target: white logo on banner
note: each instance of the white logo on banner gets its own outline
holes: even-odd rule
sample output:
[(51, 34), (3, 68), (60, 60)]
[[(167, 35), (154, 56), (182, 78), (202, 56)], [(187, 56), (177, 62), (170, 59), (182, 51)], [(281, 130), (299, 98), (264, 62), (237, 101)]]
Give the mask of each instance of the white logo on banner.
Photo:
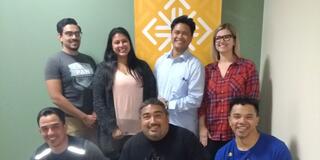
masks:
[[(178, 0), (183, 6), (185, 8), (178, 8), (172, 7), (173, 3), (177, 0), (169, 0), (163, 7), (164, 11), (168, 12), (171, 8), (171, 18), (166, 17), (164, 13), (161, 11), (157, 12), (159, 17), (154, 17), (144, 28), (142, 32), (153, 45), (157, 45), (158, 43), (155, 38), (166, 38), (160, 45), (158, 48), (159, 51), (161, 51), (168, 45), (169, 45), (171, 38), (171, 30), (170, 26), (172, 21), (177, 17), (183, 15), (183, 11), (186, 10), (190, 10), (191, 6), (184, 0)], [(200, 24), (200, 26), (196, 25), (196, 30), (200, 27), (204, 28), (205, 32), (204, 33), (200, 35), (195, 30), (194, 37), (199, 37), (199, 38), (196, 42), (197, 45), (201, 45), (204, 40), (208, 38), (208, 37), (212, 31), (212, 30), (205, 21), (199, 16), (197, 16), (197, 12), (193, 10), (192, 10), (188, 17), (192, 18)], [(156, 33), (154, 38), (149, 32), (149, 31), (154, 25), (155, 27)], [(158, 20), (158, 18), (165, 24), (162, 25), (155, 25)], [(193, 52), (197, 49), (191, 44), (190, 43), (189, 47)]]

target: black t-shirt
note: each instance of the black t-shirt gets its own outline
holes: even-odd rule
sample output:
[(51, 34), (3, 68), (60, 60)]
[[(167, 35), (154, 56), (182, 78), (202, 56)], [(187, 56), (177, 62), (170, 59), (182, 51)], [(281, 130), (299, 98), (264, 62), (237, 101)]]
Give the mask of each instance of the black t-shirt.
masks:
[(159, 141), (152, 141), (146, 138), (142, 132), (134, 136), (130, 139), (128, 141), (123, 148), (120, 160), (204, 160), (206, 156), (205, 157), (206, 152), (205, 152), (203, 147), (200, 143), (198, 139), (193, 133), (186, 129), (172, 125), (170, 125), (169, 131), (165, 137)]

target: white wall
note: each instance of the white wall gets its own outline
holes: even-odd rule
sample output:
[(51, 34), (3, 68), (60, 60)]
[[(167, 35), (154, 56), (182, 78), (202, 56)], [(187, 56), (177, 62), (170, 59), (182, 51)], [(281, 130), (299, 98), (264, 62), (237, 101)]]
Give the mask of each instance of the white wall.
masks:
[(262, 83), (262, 91), (261, 96), (262, 106), (262, 118), (265, 129), (269, 131), (274, 135), (286, 142), (292, 152), (294, 159), (305, 160), (317, 160), (320, 150), (320, 76), (320, 0), (265, 0), (264, 9), (261, 62), (260, 67), (260, 72)]

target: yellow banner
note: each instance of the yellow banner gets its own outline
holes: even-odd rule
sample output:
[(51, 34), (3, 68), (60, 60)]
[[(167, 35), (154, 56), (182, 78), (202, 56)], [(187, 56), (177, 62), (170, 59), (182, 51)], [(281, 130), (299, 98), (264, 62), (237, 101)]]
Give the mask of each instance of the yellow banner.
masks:
[(135, 20), (135, 35), (136, 53), (138, 57), (148, 62), (149, 66), (153, 68), (156, 60), (160, 56), (171, 49), (171, 30), (170, 26), (173, 19), (181, 15), (187, 15), (192, 18), (196, 24), (196, 28), (193, 39), (189, 47), (190, 51), (205, 65), (212, 62), (212, 47), (213, 31), (221, 23), (221, 0), (134, 0)]

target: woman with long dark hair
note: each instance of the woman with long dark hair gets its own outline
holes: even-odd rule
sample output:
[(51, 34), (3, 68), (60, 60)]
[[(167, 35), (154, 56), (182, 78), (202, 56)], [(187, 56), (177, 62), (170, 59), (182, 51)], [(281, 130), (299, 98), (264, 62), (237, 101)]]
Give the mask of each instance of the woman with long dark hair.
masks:
[(104, 56), (104, 61), (99, 64), (96, 71), (93, 82), (94, 110), (97, 114), (98, 144), (99, 146), (106, 156), (112, 159), (118, 159), (123, 145), (129, 137), (139, 132), (140, 130), (138, 110), (141, 103), (146, 99), (157, 96), (156, 82), (152, 71), (146, 62), (137, 58), (135, 54), (129, 34), (125, 28), (118, 27), (111, 30), (108, 37), (107, 45)]

